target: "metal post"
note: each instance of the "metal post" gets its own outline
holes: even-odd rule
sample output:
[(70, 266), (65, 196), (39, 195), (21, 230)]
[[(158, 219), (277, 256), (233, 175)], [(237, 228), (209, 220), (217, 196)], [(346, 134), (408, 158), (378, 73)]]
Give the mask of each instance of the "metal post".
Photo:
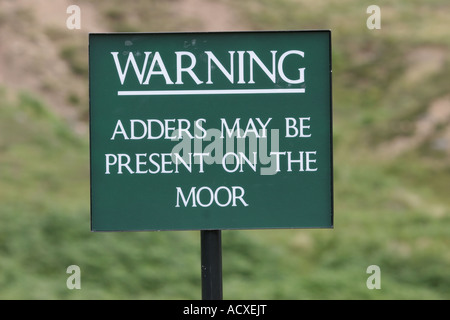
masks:
[(222, 277), (222, 259), (221, 236), (221, 230), (201, 230), (201, 260), (202, 282), (202, 300), (223, 300)]

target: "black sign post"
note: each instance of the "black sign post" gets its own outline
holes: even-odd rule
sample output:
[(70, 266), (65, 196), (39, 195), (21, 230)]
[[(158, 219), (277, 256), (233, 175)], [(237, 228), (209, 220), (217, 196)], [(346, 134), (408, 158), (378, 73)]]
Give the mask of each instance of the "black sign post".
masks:
[(221, 236), (221, 230), (201, 230), (201, 262), (202, 284), (202, 300), (223, 300), (222, 275), (222, 259)]

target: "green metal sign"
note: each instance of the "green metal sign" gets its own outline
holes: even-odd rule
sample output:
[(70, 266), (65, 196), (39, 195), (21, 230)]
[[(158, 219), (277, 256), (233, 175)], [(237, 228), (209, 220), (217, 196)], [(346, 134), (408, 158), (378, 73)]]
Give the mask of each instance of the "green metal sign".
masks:
[(89, 34), (90, 101), (91, 203), (91, 230), (96, 231), (256, 229), (271, 228), (331, 228), (333, 224), (331, 55), (331, 35), (329, 31), (288, 31), (282, 32), (147, 33)]

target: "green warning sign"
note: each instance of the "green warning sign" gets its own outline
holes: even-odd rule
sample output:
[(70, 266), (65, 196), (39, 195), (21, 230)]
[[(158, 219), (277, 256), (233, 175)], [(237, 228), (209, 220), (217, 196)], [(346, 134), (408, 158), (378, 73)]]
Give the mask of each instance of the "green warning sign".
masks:
[(91, 230), (96, 231), (188, 230), (290, 228), (331, 228), (333, 224), (331, 53), (331, 33), (327, 31), (287, 31), (279, 32), (150, 33), (89, 34), (90, 105), (91, 201)]

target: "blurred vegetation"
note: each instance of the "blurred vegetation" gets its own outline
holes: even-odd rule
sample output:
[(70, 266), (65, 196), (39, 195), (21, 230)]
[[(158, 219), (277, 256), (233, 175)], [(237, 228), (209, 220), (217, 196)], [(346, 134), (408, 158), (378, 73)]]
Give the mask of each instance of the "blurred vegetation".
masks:
[[(221, 2), (246, 17), (245, 23), (255, 30), (284, 29), (332, 29), (333, 53), (335, 226), (334, 230), (288, 230), (222, 231), (224, 299), (450, 299), (450, 208), (449, 188), (450, 184), (450, 142), (442, 135), (450, 126), (448, 119), (431, 128), (426, 137), (398, 154), (392, 141), (418, 135), (416, 123), (427, 116), (434, 102), (449, 96), (448, 77), (450, 73), (448, 19), (450, 4), (442, 0), (396, 2), (378, 1), (381, 11), (381, 30), (368, 30), (366, 9), (373, 2), (349, 0), (336, 2), (319, 1), (271, 0), (252, 1), (225, 0)], [(0, 299), (200, 299), (200, 232), (91, 233), (89, 222), (89, 151), (87, 136), (74, 133), (69, 125), (35, 94), (25, 91), (17, 92), (6, 87), (0, 87)], [(129, 1), (126, 6), (115, 0), (90, 2), (98, 11), (111, 31), (183, 31), (196, 29), (196, 22), (176, 18), (173, 7), (178, 1)], [(87, 38), (70, 41), (57, 29), (47, 29), (48, 38), (58, 44), (60, 58), (67, 63), (73, 75), (73, 80), (87, 84)], [(81, 267), (81, 290), (68, 290), (66, 268), (73, 263)], [(381, 290), (368, 290), (366, 268), (377, 264), (381, 269)], [(66, 99), (74, 108), (87, 109), (87, 98), (69, 92)], [(444, 141), (444, 147), (436, 147), (437, 140)], [(0, 14), (0, 23), (7, 18)]]

